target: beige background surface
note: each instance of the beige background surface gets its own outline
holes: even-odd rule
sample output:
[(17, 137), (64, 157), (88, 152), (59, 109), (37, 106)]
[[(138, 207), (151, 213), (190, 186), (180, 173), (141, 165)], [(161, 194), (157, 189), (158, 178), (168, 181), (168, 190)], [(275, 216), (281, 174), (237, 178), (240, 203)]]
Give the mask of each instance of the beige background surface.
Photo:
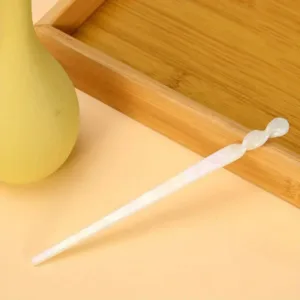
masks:
[[(32, 256), (61, 239), (96, 220), (110, 211), (197, 161), (198, 156), (104, 105), (79, 92), (82, 112), (82, 132), (78, 146), (72, 158), (60, 172), (39, 185), (13, 189), (0, 184), (0, 242), (1, 246), (0, 265), (0, 299), (7, 300), (89, 299), (189, 300), (244, 299), (300, 300), (300, 210), (257, 188), (224, 170), (211, 175), (183, 190), (72, 251), (40, 267), (33, 267), (30, 262)], [(53, 4), (54, 0), (33, 0), (35, 20)]]

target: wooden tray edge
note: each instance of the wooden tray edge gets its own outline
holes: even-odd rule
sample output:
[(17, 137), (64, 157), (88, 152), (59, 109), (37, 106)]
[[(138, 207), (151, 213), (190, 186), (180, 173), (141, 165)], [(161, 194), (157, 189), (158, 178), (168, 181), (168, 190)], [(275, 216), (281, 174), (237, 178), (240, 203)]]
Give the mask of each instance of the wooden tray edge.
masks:
[(86, 21), (93, 12), (105, 2), (105, 0), (95, 0), (91, 1), (83, 0), (60, 0), (36, 23), (39, 24), (50, 25), (66, 33), (71, 34)]
[[(36, 25), (36, 31), (41, 41), (50, 52), (64, 67), (76, 87), (86, 93), (98, 99), (121, 112), (201, 155), (205, 156), (226, 145), (241, 140), (249, 130), (200, 105), (178, 93), (164, 86), (141, 73), (97, 50), (90, 47), (59, 30), (49, 25)], [(232, 164), (227, 169), (250, 182), (300, 208), (300, 156), (277, 145), (275, 141), (270, 141), (267, 145), (257, 150), (249, 152), (242, 160)]]

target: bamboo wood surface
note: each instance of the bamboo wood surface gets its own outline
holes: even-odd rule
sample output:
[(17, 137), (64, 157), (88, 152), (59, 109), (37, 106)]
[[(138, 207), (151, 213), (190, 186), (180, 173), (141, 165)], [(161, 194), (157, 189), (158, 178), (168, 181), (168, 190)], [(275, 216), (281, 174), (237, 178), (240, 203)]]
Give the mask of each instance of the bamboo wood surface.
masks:
[(78, 28), (105, 0), (59, 0), (57, 4), (45, 15), (43, 17), (38, 23), (41, 24), (50, 24), (55, 27), (65, 32), (70, 34), (74, 32)]
[(76, 38), (93, 47), (100, 50), (140, 71), (176, 91), (248, 128), (262, 127), (275, 116), (287, 117), (291, 125), (291, 132), (285, 137), (276, 141), (293, 152), (300, 154), (300, 43), (299, 35), (300, 29), (300, 2), (293, 0), (268, 0), (254, 1), (222, 0), (218, 1), (204, 0), (159, 0), (155, 1), (141, 0), (130, 1), (126, 0), (108, 0), (73, 34)]
[[(41, 41), (62, 64), (72, 79), (76, 87), (148, 126), (195, 151), (204, 156), (228, 144), (241, 140), (247, 131), (245, 128), (208, 108), (178, 93), (130, 67), (91, 47), (50, 26), (38, 25), (36, 30)], [(228, 169), (255, 184), (291, 203), (300, 207), (300, 160), (297, 154), (279, 145), (274, 141), (270, 141), (267, 145), (256, 151), (250, 152), (242, 160), (231, 165)], [(254, 126), (254, 128), (265, 128), (266, 122), (261, 126)]]

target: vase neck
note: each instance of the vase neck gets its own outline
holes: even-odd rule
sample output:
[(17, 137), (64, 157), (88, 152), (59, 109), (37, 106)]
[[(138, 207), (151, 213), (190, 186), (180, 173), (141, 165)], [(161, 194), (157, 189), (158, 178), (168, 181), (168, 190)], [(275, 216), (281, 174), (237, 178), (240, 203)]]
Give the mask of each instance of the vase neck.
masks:
[(32, 19), (32, 15), (31, 0), (0, 0), (0, 24), (1, 38), (16, 39), (22, 39), (30, 36), (34, 33), (34, 29)]

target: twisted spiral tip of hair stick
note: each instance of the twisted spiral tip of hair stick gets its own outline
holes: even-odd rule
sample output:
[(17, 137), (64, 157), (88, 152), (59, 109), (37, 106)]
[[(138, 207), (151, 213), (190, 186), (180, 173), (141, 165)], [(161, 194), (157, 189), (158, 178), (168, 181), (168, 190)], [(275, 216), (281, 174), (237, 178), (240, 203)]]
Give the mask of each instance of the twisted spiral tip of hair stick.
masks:
[(243, 140), (242, 144), (245, 148), (245, 150), (253, 150), (258, 148), (265, 144), (268, 140), (268, 139), (273, 138), (280, 137), (286, 134), (289, 130), (289, 124), (287, 120), (283, 118), (276, 118), (271, 121), (268, 125), (265, 130), (255, 130), (248, 133)]

